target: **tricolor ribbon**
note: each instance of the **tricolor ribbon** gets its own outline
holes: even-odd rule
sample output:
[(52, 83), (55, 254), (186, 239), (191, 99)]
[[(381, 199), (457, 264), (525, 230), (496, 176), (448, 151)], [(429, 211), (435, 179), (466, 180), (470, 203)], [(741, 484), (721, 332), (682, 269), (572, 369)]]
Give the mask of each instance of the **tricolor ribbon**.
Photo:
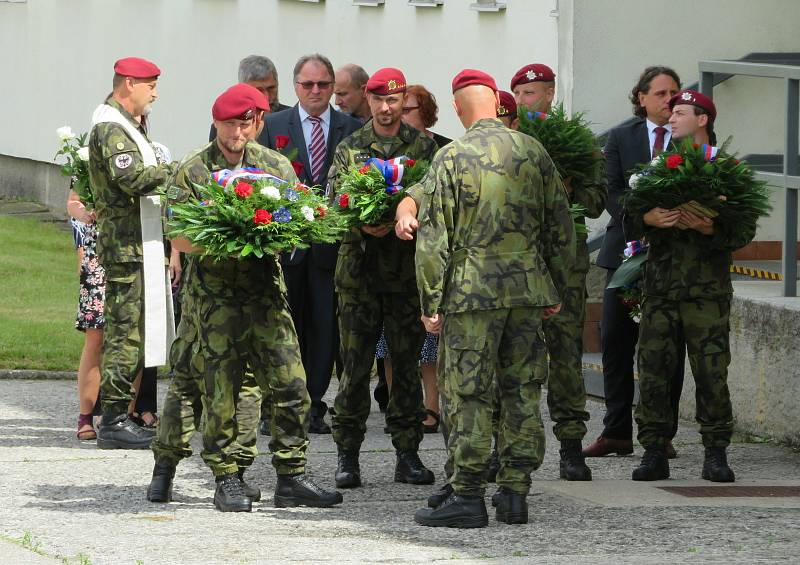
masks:
[(641, 240), (634, 240), (626, 243), (626, 247), (623, 253), (625, 258), (630, 258), (640, 254), (647, 250), (648, 245), (644, 244)]
[(212, 173), (213, 180), (223, 187), (227, 187), (228, 184), (235, 180), (247, 179), (256, 181), (261, 180), (273, 180), (279, 183), (283, 184), (287, 182), (285, 180), (270, 174), (258, 168), (244, 168), (235, 170), (223, 169)]
[(402, 180), (404, 169), (403, 160), (407, 160), (407, 157), (402, 156), (388, 160), (384, 160), (377, 158), (371, 158), (366, 161), (366, 167), (374, 166), (383, 176), (387, 184), (387, 193), (392, 194), (403, 188), (400, 184)]
[(704, 160), (707, 161), (712, 162), (716, 160), (719, 152), (719, 148), (704, 143), (701, 147), (701, 151), (703, 152)]
[(527, 114), (529, 119), (543, 121), (547, 119), (548, 115), (545, 113), (536, 111), (532, 112), (529, 111)]

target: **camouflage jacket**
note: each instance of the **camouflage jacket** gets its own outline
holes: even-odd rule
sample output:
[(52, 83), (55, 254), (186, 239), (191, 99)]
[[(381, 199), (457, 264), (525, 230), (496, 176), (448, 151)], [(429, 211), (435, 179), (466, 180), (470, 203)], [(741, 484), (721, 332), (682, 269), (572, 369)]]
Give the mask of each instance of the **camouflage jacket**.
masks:
[[(594, 219), (599, 217), (604, 212), (608, 191), (607, 193), (606, 175), (602, 174), (600, 178), (594, 183), (587, 186), (582, 186), (574, 187), (572, 194), (569, 195), (570, 203), (579, 205), (586, 209), (586, 217)], [(589, 271), (589, 255), (587, 242), (588, 234), (577, 234), (576, 245), (576, 272), (585, 273)], [(580, 217), (575, 219), (576, 223), (585, 224), (585, 217)]]
[[(253, 257), (242, 259), (232, 259), (216, 262), (210, 258), (202, 258), (197, 255), (189, 255), (184, 275), (186, 291), (195, 294), (209, 295), (224, 301), (234, 301), (239, 302), (262, 299), (267, 291), (285, 292), (285, 286), (277, 256), (271, 255), (260, 259)], [(215, 140), (185, 156), (169, 183), (167, 193), (167, 205), (173, 202), (184, 202), (189, 198), (198, 196), (193, 184), (206, 185), (211, 179), (211, 173), (219, 170), (232, 168), (219, 148)], [(298, 182), (295, 172), (287, 158), (275, 151), (266, 148), (251, 140), (246, 146), (241, 166), (258, 168), (293, 183)]]
[[(89, 139), (89, 166), (90, 184), (97, 216), (98, 238), (97, 244), (98, 254), (102, 263), (107, 264), (119, 262), (142, 262), (142, 245), (139, 197), (148, 194), (165, 183), (175, 165), (169, 164), (154, 166), (145, 166), (137, 145), (121, 125), (114, 123), (101, 123), (94, 126)], [(105, 103), (115, 108), (137, 128), (147, 138), (144, 128), (117, 102), (110, 98)]]
[[(355, 228), (345, 235), (339, 249), (335, 278), (337, 289), (379, 293), (394, 292), (413, 293), (416, 287), (414, 267), (415, 246), (413, 241), (399, 240), (392, 231), (383, 238), (374, 238)], [(339, 191), (339, 175), (353, 165), (361, 167), (371, 157), (389, 159), (404, 155), (416, 160), (431, 160), (437, 149), (435, 141), (403, 123), (396, 137), (386, 138), (376, 135), (370, 120), (361, 128), (343, 140), (336, 149), (329, 175), (332, 197)]]
[(416, 270), (423, 315), (526, 306), (547, 306), (561, 302), (557, 288), (564, 288), (575, 253), (575, 233), (567, 195), (551, 159), (539, 142), (524, 134), (505, 128), (498, 119), (483, 119), (474, 123), (464, 135), (438, 152), (426, 177), (412, 192), (422, 195), (419, 201)]

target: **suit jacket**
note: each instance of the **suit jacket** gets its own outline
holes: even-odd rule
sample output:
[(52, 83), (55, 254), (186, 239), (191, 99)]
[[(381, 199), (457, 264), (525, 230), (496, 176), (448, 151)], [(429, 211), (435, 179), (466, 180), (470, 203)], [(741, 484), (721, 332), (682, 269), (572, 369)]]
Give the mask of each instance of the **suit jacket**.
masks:
[(650, 161), (650, 142), (646, 122), (643, 118), (634, 122), (613, 129), (609, 134), (604, 150), (608, 188), (606, 209), (612, 218), (607, 225), (604, 240), (596, 262), (598, 266), (611, 269), (617, 269), (622, 261), (622, 256), (625, 246), (625, 236), (623, 222), (623, 208), (619, 198), (629, 189), (628, 181), (634, 167)]
[[(285, 105), (278, 102), (278, 106), (274, 109), (271, 110), (271, 113), (277, 113), (291, 108), (293, 107)], [(209, 137), (209, 141), (213, 141), (216, 137), (217, 133), (216, 134), (216, 129), (213, 123), (211, 125)]]
[[(311, 177), (311, 166), (299, 113), (299, 106), (295, 105), (290, 110), (266, 115), (264, 129), (258, 139), (259, 143), (271, 149), (278, 150), (285, 155), (297, 149), (296, 160), (303, 166), (298, 175), (300, 181), (310, 186), (318, 184), (325, 190), (327, 182), (327, 175), (337, 146), (342, 140), (361, 127), (361, 122), (331, 107), (330, 124), (326, 142), (326, 160), (321, 172), (321, 177), (316, 184)], [(338, 245), (312, 245), (315, 264), (324, 269), (335, 269)], [(297, 250), (291, 258), (289, 253), (282, 256), (282, 265), (294, 265), (300, 263), (306, 255), (305, 250)], [(288, 143), (279, 149), (276, 143), (278, 136), (288, 137)]]

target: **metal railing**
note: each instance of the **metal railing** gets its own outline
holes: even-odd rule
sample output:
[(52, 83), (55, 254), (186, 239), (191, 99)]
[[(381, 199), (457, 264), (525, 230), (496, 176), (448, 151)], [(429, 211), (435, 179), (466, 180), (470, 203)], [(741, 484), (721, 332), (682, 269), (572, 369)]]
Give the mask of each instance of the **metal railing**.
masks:
[(772, 186), (785, 188), (785, 223), (782, 250), (783, 294), (788, 297), (797, 297), (797, 247), (798, 213), (798, 189), (800, 189), (800, 153), (798, 145), (798, 136), (800, 132), (800, 66), (756, 63), (736, 61), (699, 61), (700, 81), (700, 91), (712, 98), (716, 74), (746, 76), (783, 79), (785, 83), (785, 127), (783, 161), (783, 173), (756, 172), (757, 177)]

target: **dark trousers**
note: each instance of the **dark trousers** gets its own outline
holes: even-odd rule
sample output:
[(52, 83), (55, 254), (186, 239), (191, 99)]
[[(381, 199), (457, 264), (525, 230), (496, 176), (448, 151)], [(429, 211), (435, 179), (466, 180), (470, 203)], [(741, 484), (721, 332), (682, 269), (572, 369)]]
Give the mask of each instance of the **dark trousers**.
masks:
[[(621, 302), (616, 289), (606, 289), (604, 293), (601, 326), (602, 354), (606, 411), (602, 436), (607, 438), (629, 440), (633, 438), (633, 427), (632, 408), (634, 396), (634, 360), (639, 333), (639, 326), (629, 316), (630, 309)], [(670, 389), (670, 402), (674, 416), (670, 438), (677, 432), (679, 403), (683, 385), (685, 358), (681, 357), (675, 368)], [(615, 269), (607, 269), (607, 284), (614, 273)]]
[(157, 367), (148, 367), (143, 369), (142, 377), (138, 393), (136, 399), (134, 411), (140, 415), (146, 412), (157, 413)]

